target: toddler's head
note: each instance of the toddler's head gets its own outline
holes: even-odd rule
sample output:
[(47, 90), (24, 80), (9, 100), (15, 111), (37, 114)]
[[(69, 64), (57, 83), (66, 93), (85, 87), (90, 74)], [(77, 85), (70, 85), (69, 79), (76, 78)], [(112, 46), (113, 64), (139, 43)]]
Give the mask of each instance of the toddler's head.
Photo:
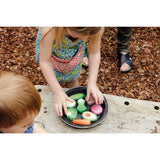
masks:
[(0, 131), (6, 133), (21, 133), (25, 132), (28, 127), (34, 122), (34, 118), (36, 117), (40, 110), (41, 106), (41, 100), (40, 96), (38, 92), (30, 80), (23, 76), (9, 72), (1, 72), (0, 75)]

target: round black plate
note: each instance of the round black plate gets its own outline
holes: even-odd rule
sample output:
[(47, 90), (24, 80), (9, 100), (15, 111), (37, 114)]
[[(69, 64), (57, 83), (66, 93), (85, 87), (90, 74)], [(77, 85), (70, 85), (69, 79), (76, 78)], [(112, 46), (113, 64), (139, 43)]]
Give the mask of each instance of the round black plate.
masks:
[[(102, 109), (103, 107), (103, 112), (99, 115), (98, 116), (98, 120), (95, 122), (93, 122), (89, 125), (81, 125), (73, 124), (71, 120), (67, 119), (66, 115), (63, 112), (63, 116), (61, 118), (63, 122), (72, 127), (84, 129), (82, 128), (90, 128), (95, 126), (101, 123), (105, 117), (108, 111), (108, 104), (106, 99), (104, 96), (104, 100), (103, 104), (101, 104)], [(86, 87), (76, 87), (74, 88), (73, 88), (69, 90), (66, 91), (66, 94), (69, 96), (79, 93), (85, 93), (86, 95), (87, 89)], [(92, 107), (86, 103), (88, 102), (85, 102), (86, 108), (87, 106), (87, 111), (90, 111), (90, 107)], [(77, 119), (82, 119), (81, 113), (78, 113)], [(76, 106), (77, 108), (77, 103)]]

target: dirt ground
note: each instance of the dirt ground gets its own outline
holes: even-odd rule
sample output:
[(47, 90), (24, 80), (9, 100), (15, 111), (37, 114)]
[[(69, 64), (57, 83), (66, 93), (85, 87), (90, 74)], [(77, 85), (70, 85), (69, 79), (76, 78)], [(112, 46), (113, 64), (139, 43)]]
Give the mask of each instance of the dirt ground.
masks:
[[(133, 69), (129, 73), (123, 74), (119, 71), (118, 66), (118, 62), (116, 49), (117, 45), (116, 43), (117, 29), (116, 27), (106, 27), (105, 32), (102, 38), (101, 49), (101, 62), (98, 77), (97, 84), (103, 93), (108, 94), (133, 98), (160, 102), (160, 27), (134, 27), (132, 34), (130, 45), (130, 54), (132, 58), (133, 62)], [(36, 85), (47, 85), (46, 81), (40, 69), (39, 64), (35, 60), (35, 48), (36, 36), (38, 27), (0, 27), (0, 71), (10, 71), (18, 73), (23, 75), (29, 78)], [(82, 69), (82, 73), (80, 77), (80, 86), (87, 86), (88, 69)]]

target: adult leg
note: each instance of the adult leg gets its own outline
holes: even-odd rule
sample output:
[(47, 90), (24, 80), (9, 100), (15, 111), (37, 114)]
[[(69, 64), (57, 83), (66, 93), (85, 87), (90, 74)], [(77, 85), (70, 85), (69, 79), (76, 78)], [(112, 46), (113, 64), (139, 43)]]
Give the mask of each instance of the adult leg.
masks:
[(117, 42), (117, 50), (119, 57), (119, 63), (120, 71), (125, 72), (130, 71), (131, 67), (132, 67), (132, 63), (129, 53), (129, 45), (131, 37), (133, 27), (118, 27)]

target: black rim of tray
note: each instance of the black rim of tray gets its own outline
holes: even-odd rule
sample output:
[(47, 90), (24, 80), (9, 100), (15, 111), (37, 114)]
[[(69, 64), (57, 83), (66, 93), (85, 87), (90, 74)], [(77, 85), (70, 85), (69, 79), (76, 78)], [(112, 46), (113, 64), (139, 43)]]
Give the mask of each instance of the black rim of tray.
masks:
[[(98, 116), (98, 120), (95, 122), (93, 122), (89, 125), (81, 125), (73, 124), (71, 120), (67, 119), (66, 115), (63, 112), (63, 116), (61, 118), (62, 121), (68, 125), (75, 128), (84, 129), (94, 127), (103, 122), (103, 120), (105, 117), (108, 111), (108, 103), (105, 97), (104, 96), (104, 101), (102, 105), (101, 103), (101, 105), (103, 109), (102, 113), (99, 115)], [(69, 96), (70, 96), (77, 93), (82, 93), (86, 94), (87, 90), (87, 88), (85, 87), (74, 87), (76, 88), (72, 88), (66, 91), (65, 93)], [(87, 104), (87, 103), (85, 103), (87, 108), (87, 111), (91, 111), (89, 110), (90, 106), (90, 105)], [(79, 112), (78, 115), (77, 119), (81, 119), (81, 115)], [(76, 106), (77, 108), (77, 105)]]

